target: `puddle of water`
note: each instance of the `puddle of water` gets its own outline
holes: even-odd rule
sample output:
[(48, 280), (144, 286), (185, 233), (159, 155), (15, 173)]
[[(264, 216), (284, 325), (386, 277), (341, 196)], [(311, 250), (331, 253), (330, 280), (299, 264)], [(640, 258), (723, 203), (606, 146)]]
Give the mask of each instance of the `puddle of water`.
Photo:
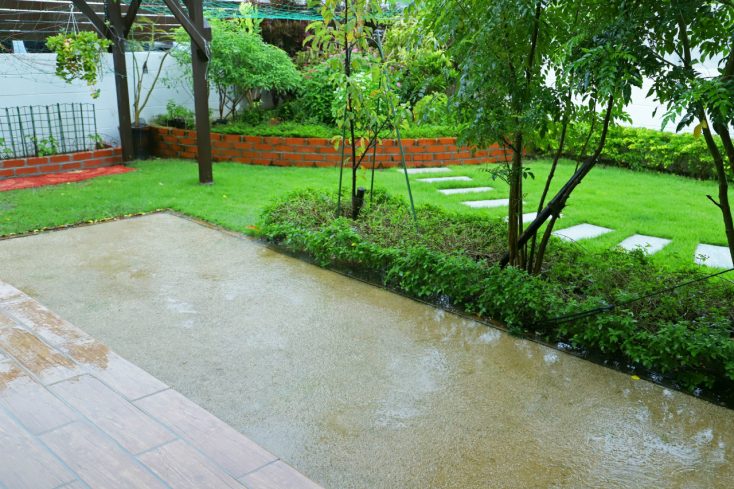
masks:
[(328, 488), (461, 488), (636, 487), (729, 488), (734, 478), (734, 412), (573, 357), (288, 258), (256, 245), (169, 215), (152, 216), (0, 242), (0, 278), (24, 289), (33, 288), (41, 302), (194, 400)]

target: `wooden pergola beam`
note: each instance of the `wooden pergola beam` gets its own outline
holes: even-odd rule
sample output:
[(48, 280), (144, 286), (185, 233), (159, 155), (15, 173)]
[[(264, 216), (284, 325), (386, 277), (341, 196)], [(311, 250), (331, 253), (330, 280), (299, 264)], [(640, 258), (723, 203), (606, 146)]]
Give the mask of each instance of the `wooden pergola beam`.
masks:
[[(191, 39), (192, 63), (199, 171), (199, 182), (206, 184), (213, 182), (208, 98), (209, 94), (206, 76), (210, 53), (211, 30), (204, 19), (202, 0), (185, 0), (187, 13), (178, 0), (164, 0), (171, 13), (186, 31)], [(100, 2), (94, 2), (95, 8), (86, 0), (71, 0), (72, 4), (86, 17), (94, 30), (102, 37), (112, 42), (111, 50), (113, 58), (119, 122), (120, 138), (124, 162), (134, 159), (127, 70), (126, 63), (126, 41), (141, 5), (141, 0), (131, 0), (124, 16), (121, 0), (103, 0), (107, 18), (103, 20), (95, 10), (100, 8)], [(17, 6), (20, 6), (19, 0), (15, 0)]]
[(124, 20), (124, 37), (127, 37), (129, 34), (136, 17), (139, 9), (141, 5), (141, 0), (133, 0), (130, 4), (127, 10)]
[(72, 0), (73, 5), (85, 15), (93, 25), (95, 29), (101, 37), (108, 39), (111, 37), (109, 30), (102, 19), (97, 14), (91, 6), (84, 0)]

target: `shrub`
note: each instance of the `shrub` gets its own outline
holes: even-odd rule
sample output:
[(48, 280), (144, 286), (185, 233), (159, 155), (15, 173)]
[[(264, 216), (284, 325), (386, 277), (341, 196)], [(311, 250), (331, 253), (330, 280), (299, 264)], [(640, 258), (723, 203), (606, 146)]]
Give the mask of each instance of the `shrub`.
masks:
[(193, 111), (181, 105), (177, 104), (172, 100), (169, 100), (166, 106), (166, 113), (158, 116), (154, 120), (155, 124), (183, 129), (192, 129), (195, 125), (195, 115)]
[[(212, 127), (213, 132), (254, 136), (306, 137), (321, 138), (330, 138), (342, 134), (337, 128), (323, 124), (309, 123), (284, 122), (275, 124), (265, 123), (256, 123), (257, 120), (263, 121), (273, 118), (279, 119), (280, 108), (273, 111), (259, 111), (255, 114), (258, 119), (250, 119)], [(413, 126), (401, 129), (401, 137), (405, 139), (421, 138), (455, 137), (460, 129), (456, 126), (426, 126)], [(385, 132), (382, 137), (393, 137), (389, 132)]]
[[(418, 208), (419, 233), (405, 202), (378, 192), (357, 221), (334, 217), (335, 197), (312, 191), (300, 191), (266, 208), (260, 226), (262, 237), (293, 252), (305, 253), (321, 266), (346, 269), (408, 295), (485, 318), (501, 321), (513, 332), (539, 336), (549, 341), (567, 341), (580, 350), (663, 374), (688, 389), (706, 386), (722, 394), (734, 384), (734, 343), (732, 336), (734, 289), (727, 282), (702, 282), (663, 294), (649, 295), (665, 284), (681, 283), (703, 273), (696, 268), (675, 273), (657, 267), (643, 254), (618, 251), (588, 252), (558, 241), (549, 251), (547, 271), (541, 276), (532, 276), (514, 267), (502, 268), (496, 264), (504, 249), (506, 228), (501, 221), (450, 213), (434, 207)], [(562, 322), (554, 318), (601, 307), (600, 313)], [(629, 301), (644, 296), (644, 300)]]
[[(712, 179), (716, 177), (714, 166), (704, 140), (689, 134), (680, 134), (648, 129), (616, 126), (610, 129), (601, 158), (603, 164), (638, 170), (647, 170), (665, 172), (701, 179)], [(569, 133), (564, 152), (567, 156), (575, 158), (581, 157), (589, 126), (582, 125)], [(541, 154), (548, 154), (551, 150), (550, 145), (538, 149)], [(591, 137), (588, 148), (593, 148), (595, 144), (595, 137)]]
[(447, 95), (442, 93), (435, 93), (427, 95), (417, 102), (413, 109), (413, 114), (416, 124), (421, 125), (435, 125), (444, 126), (456, 124), (456, 119), (450, 109)]

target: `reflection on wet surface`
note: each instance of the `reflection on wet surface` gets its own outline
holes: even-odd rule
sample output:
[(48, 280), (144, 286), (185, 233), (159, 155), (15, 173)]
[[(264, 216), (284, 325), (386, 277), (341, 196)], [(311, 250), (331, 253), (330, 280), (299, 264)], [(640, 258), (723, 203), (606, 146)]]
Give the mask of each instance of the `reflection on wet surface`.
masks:
[[(734, 478), (734, 412), (607, 369), (274, 253), (260, 246), (169, 215), (153, 216), (0, 242), (0, 277), (22, 288), (32, 287), (43, 303), (206, 408), (329, 488), (641, 487), (730, 488)], [(80, 353), (86, 340), (81, 337), (71, 342), (55, 338), (64, 354), (96, 364), (94, 349)], [(78, 299), (69, 301), (69, 289)]]

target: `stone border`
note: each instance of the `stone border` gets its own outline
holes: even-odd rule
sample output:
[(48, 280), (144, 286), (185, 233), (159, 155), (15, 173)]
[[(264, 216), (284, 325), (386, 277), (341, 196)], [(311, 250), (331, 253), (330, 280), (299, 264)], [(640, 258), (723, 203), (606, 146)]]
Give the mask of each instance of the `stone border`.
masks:
[[(212, 155), (214, 161), (227, 161), (271, 166), (332, 167), (339, 164), (340, 154), (330, 139), (321, 138), (270, 137), (233, 135), (227, 134), (211, 133)], [(455, 165), (468, 165), (504, 161), (505, 157), (504, 151), (496, 145), (484, 150), (473, 151), (469, 148), (457, 146), (455, 137), (443, 138), (404, 139), (403, 144), (407, 165), (411, 167), (421, 167)], [(150, 130), (154, 155), (163, 158), (195, 159), (197, 155), (196, 144), (196, 131), (154, 126)], [(399, 167), (400, 163), (400, 153), (396, 140), (384, 139), (377, 149), (376, 160), (377, 168)]]
[(110, 147), (96, 150), (47, 156), (0, 160), (0, 180), (16, 177), (27, 177), (54, 174), (77, 170), (111, 166), (122, 164), (122, 153), (120, 147)]

